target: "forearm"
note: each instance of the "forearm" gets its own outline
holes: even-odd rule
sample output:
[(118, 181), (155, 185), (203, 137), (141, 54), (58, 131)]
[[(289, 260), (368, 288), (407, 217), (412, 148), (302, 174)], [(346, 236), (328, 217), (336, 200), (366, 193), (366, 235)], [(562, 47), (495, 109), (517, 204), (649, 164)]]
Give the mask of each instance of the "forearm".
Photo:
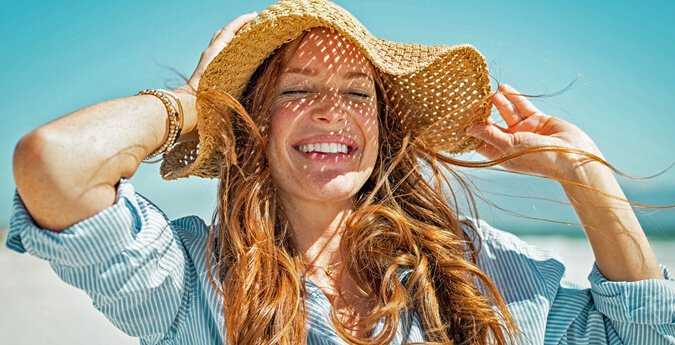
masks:
[[(153, 96), (135, 96), (99, 103), (67, 115), (43, 126), (26, 135), (17, 146), (14, 158), (14, 172), (17, 189), (32, 216), (39, 225), (47, 229), (62, 230), (79, 221), (94, 215), (112, 204), (115, 198), (115, 186), (121, 177), (132, 177), (141, 161), (163, 143), (168, 134), (168, 118), (166, 109), (160, 100)], [(184, 130), (189, 135), (195, 124), (192, 96), (181, 94), (181, 99), (187, 101), (184, 108), (188, 114)]]
[(656, 259), (639, 222), (616, 179), (610, 169), (597, 162), (592, 162), (582, 165), (574, 170), (572, 181), (591, 188), (564, 183), (562, 185), (565, 192), (575, 210), (593, 249), (598, 268), (607, 279), (615, 281), (632, 281), (656, 278), (663, 278)]

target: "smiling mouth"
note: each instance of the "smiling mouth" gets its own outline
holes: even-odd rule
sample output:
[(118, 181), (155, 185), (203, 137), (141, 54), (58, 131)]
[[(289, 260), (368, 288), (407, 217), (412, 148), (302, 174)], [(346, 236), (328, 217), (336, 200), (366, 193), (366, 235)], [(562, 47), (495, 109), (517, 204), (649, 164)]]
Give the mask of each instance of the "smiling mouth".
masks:
[(296, 146), (294, 148), (299, 151), (305, 153), (317, 153), (329, 155), (350, 154), (356, 149), (351, 146), (343, 144), (337, 143), (315, 143), (313, 144), (308, 144)]

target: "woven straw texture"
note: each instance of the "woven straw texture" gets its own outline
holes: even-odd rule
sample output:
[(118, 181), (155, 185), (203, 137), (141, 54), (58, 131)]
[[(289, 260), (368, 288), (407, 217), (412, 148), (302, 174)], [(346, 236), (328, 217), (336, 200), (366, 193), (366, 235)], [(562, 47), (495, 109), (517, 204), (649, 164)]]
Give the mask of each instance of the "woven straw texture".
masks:
[[(411, 130), (415, 136), (423, 132), (433, 148), (451, 153), (465, 152), (474, 149), (479, 142), (465, 135), (466, 123), (482, 122), (489, 116), (491, 105), (489, 100), (490, 88), (488, 72), (484, 57), (471, 45), (453, 45), (428, 46), (392, 42), (376, 38), (361, 25), (350, 13), (331, 2), (322, 0), (283, 0), (269, 7), (241, 29), (231, 42), (209, 65), (200, 81), (199, 90), (213, 89), (227, 93), (239, 100), (250, 78), (260, 64), (282, 45), (293, 40), (309, 29), (317, 27), (326, 27), (346, 37), (367, 57), (383, 78), (388, 95), (395, 105), (395, 110), (402, 116), (411, 117)], [(159, 172), (167, 180), (191, 176), (217, 178), (228, 158), (221, 152), (230, 152), (222, 146), (231, 144), (218, 137), (214, 129), (221, 117), (210, 114), (208, 108), (197, 99), (199, 141), (179, 143), (165, 158)]]

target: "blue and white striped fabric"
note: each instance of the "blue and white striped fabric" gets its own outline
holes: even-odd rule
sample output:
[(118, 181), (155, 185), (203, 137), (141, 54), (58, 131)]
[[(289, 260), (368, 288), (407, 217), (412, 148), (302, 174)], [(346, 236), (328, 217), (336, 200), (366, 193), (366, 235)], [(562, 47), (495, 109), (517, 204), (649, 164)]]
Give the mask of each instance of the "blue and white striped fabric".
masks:
[[(91, 296), (94, 306), (106, 315), (114, 325), (130, 335), (139, 337), (142, 344), (222, 344), (224, 337), (222, 303), (209, 281), (206, 264), (207, 225), (196, 216), (169, 221), (157, 207), (133, 191), (133, 186), (124, 180), (119, 185), (116, 204), (60, 233), (41, 230), (35, 225), (17, 194), (6, 245), (17, 252), (26, 252), (49, 261), (58, 275), (67, 283), (84, 290)], [(675, 282), (666, 268), (662, 268), (667, 280), (647, 280), (635, 282), (611, 282), (605, 279), (595, 267), (590, 275), (591, 289), (585, 289), (563, 278), (564, 266), (555, 254), (547, 250), (528, 245), (512, 235), (495, 229), (484, 223), (477, 223), (483, 242), (478, 264), (496, 284), (523, 333), (523, 344), (675, 344)], [(331, 306), (322, 291), (308, 280), (308, 344), (345, 344), (332, 328), (328, 317)], [(424, 334), (417, 316), (411, 312), (400, 326), (394, 343), (424, 341)]]

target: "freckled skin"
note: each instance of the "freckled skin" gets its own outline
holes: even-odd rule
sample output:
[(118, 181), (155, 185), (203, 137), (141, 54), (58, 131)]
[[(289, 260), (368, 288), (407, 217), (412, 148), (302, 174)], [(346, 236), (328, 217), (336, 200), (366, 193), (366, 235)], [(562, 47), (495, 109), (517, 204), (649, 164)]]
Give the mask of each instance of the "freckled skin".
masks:
[[(314, 29), (307, 34), (301, 42), (294, 42), (298, 49), (290, 49), (283, 68), (278, 87), (274, 91), (274, 101), (270, 116), (270, 141), (268, 154), (272, 175), (282, 198), (294, 204), (321, 203), (351, 203), (351, 199), (363, 185), (371, 174), (376, 161), (378, 150), (377, 104), (372, 67), (366, 58), (350, 43), (343, 37), (323, 29)], [(297, 148), (298, 143), (308, 142), (350, 142), (352, 149), (348, 155), (303, 154)]]

